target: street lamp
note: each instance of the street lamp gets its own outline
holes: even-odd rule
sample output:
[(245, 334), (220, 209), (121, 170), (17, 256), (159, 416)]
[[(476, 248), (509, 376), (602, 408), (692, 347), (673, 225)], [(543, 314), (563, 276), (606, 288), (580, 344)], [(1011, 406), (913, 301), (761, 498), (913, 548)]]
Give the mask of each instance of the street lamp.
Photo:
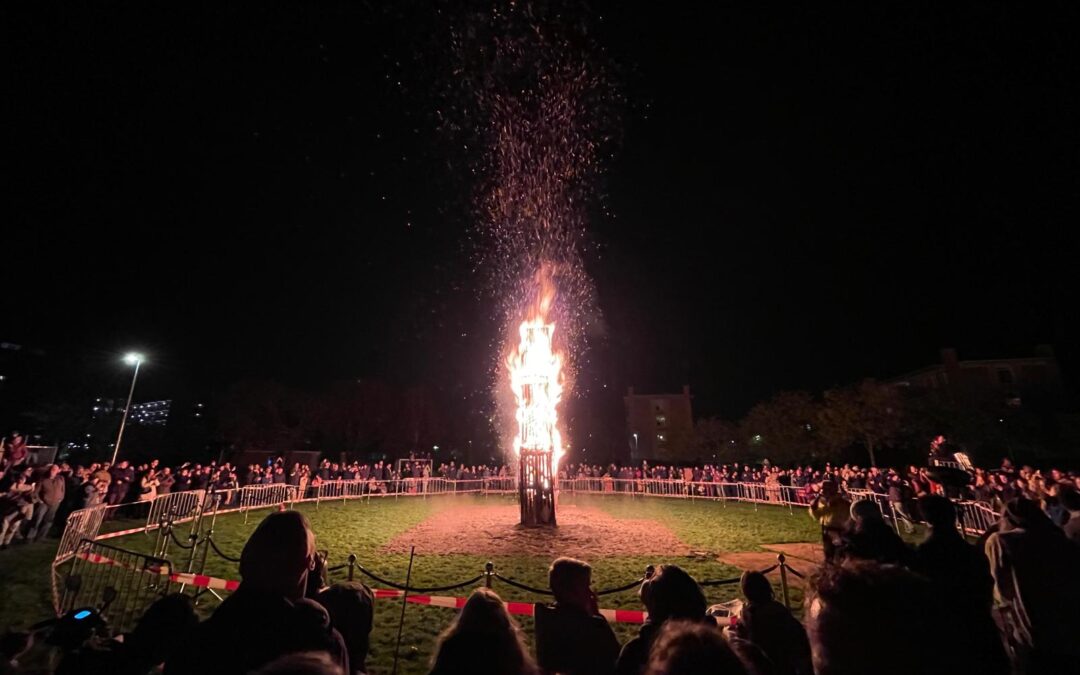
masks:
[(122, 418), (110, 465), (115, 465), (123, 434), (130, 409), (133, 394), (140, 366), (144, 358), (142, 354), (132, 352), (125, 355), (123, 360), (126, 364), (135, 366), (129, 394)]

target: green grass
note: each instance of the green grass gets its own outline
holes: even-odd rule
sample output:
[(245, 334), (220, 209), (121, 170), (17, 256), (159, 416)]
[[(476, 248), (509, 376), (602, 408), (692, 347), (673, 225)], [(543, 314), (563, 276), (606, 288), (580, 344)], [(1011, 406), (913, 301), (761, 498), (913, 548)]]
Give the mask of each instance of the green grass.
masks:
[[(641, 576), (647, 564), (676, 563), (700, 580), (738, 576), (739, 570), (715, 561), (715, 553), (762, 550), (761, 544), (812, 541), (818, 536), (816, 525), (803, 510), (742, 504), (645, 498), (564, 496), (564, 501), (603, 509), (613, 517), (654, 520), (670, 528), (695, 554), (688, 556), (611, 556), (588, 561), (594, 566), (594, 586), (599, 589), (622, 585)], [(407, 572), (408, 554), (382, 554), (379, 549), (397, 535), (424, 520), (435, 509), (449, 508), (456, 500), (471, 502), (485, 498), (461, 497), (378, 499), (366, 502), (303, 504), (296, 507), (307, 515), (317, 536), (318, 548), (329, 550), (331, 565), (343, 562), (353, 552), (364, 566), (386, 579), (403, 582)], [(50, 614), (49, 567), (56, 543), (52, 542), (15, 547), (0, 554), (0, 576), (5, 586), (0, 607), (0, 626), (26, 626)], [(424, 673), (436, 637), (452, 618), (450, 610), (408, 604), (403, 628), (400, 673)], [(419, 550), (413, 566), (413, 586), (437, 586), (464, 580), (480, 574), (489, 558), (481, 556), (435, 554)], [(401, 603), (382, 599), (377, 603), (369, 667), (373, 673), (390, 672)], [(222, 515), (215, 524), (214, 540), (225, 553), (238, 557), (242, 546), (265, 512), (252, 512), (246, 525), (241, 514)], [(550, 560), (521, 555), (490, 558), (502, 575), (532, 586), (546, 588), (546, 570)], [(238, 578), (237, 565), (211, 554), (203, 571), (208, 575), (232, 579)], [(142, 533), (109, 540), (109, 544), (151, 553), (155, 538)], [(641, 609), (634, 590), (602, 597), (601, 607)], [(495, 589), (507, 600), (536, 602), (545, 599), (495, 581)], [(716, 604), (736, 597), (735, 586), (707, 587), (709, 601)], [(616, 623), (617, 636), (624, 642), (636, 633), (637, 626)], [(169, 553), (176, 569), (184, 571), (186, 554), (174, 546)], [(527, 634), (532, 632), (531, 618), (521, 620)], [(212, 598), (202, 606), (207, 613), (217, 604)], [(801, 603), (801, 594), (793, 588), (793, 601)], [(187, 532), (181, 525), (178, 535), (182, 540)], [(445, 594), (466, 595), (466, 589)], [(114, 530), (126, 524), (110, 523)]]

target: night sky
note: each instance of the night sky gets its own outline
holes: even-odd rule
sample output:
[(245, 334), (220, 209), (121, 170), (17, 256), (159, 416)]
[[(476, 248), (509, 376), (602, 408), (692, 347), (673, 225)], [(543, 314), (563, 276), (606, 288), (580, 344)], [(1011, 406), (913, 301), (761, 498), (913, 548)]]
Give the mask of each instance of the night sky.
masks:
[[(610, 60), (623, 93), (621, 139), (599, 191), (586, 266), (596, 285), (604, 323), (581, 367), (576, 408), (619, 414), (624, 389), (670, 390), (690, 384), (698, 413), (735, 416), (782, 388), (820, 389), (868, 376), (889, 377), (936, 361), (941, 346), (957, 347), (962, 357), (1030, 355), (1037, 343), (1053, 344), (1075, 388), (1077, 368), (1077, 253), (1080, 74), (1069, 49), (1078, 16), (1071, 3), (853, 3), (836, 8), (609, 2), (577, 15)], [(132, 346), (150, 353), (142, 397), (167, 396), (177, 389), (211, 392), (241, 378), (265, 377), (306, 387), (353, 376), (429, 384), (471, 407), (487, 397), (495, 320), (490, 296), (473, 268), (469, 176), (434, 119), (441, 93), (440, 23), (462, 3), (256, 3), (165, 4), (141, 2), (7, 8), (8, 58), (2, 340), (45, 351), (49, 360), (81, 363), (109, 395), (123, 395), (127, 374), (115, 357)]]

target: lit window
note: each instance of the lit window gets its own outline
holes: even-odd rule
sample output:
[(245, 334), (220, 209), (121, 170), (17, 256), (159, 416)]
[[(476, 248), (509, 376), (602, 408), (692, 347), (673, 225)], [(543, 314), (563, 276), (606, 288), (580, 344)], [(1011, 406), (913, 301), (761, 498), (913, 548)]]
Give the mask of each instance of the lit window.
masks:
[(666, 441), (666, 435), (662, 433), (658, 433), (656, 436), (657, 441), (662, 443)]

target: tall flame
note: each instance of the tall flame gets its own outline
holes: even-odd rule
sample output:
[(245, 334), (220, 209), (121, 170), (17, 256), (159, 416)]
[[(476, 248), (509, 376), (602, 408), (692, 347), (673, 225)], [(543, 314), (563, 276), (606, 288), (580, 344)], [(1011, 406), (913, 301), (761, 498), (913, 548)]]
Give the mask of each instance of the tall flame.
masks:
[(564, 383), (563, 356), (554, 344), (555, 322), (548, 317), (557, 292), (549, 268), (545, 264), (536, 275), (537, 291), (534, 302), (527, 311), (526, 317), (519, 327), (519, 343), (511, 350), (506, 362), (511, 386), (516, 399), (517, 433), (512, 451), (519, 453), (523, 450), (552, 452), (552, 470), (556, 472), (563, 450), (558, 420), (558, 407), (562, 397)]

